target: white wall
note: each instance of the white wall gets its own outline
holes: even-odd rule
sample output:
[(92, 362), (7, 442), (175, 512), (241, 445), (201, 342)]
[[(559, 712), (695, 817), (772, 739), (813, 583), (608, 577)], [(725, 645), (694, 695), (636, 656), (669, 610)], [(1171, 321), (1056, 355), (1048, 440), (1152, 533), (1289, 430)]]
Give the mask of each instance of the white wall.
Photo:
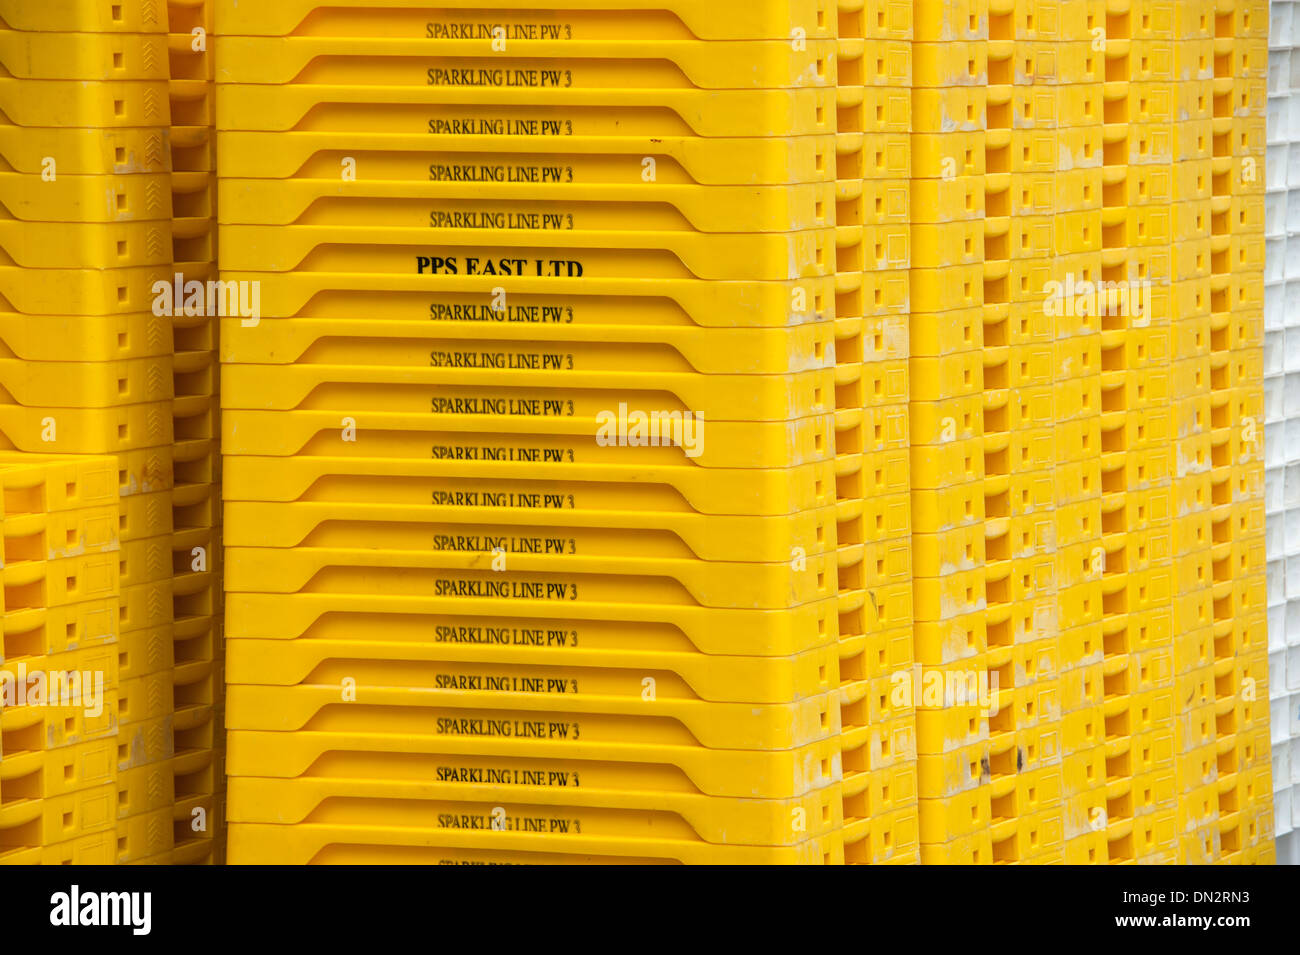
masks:
[(1276, 0), (1270, 4), (1270, 62), (1267, 165), (1265, 300), (1266, 485), (1270, 657), (1269, 674), (1278, 863), (1300, 864), (1300, 1)]

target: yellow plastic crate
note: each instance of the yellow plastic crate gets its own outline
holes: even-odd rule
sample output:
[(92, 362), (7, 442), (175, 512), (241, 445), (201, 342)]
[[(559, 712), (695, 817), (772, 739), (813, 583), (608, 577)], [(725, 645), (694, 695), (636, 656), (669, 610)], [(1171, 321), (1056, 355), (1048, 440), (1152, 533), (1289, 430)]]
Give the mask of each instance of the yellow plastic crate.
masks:
[(166, 5), (147, 0), (128, 0), (120, 4), (105, 5), (94, 0), (60, 0), (35, 8), (19, 0), (5, 0), (0, 6), (0, 21), (9, 29), (38, 32), (71, 32), (79, 30), (95, 33), (128, 33), (145, 34), (167, 31)]
[[(781, 282), (714, 282), (662, 280), (647, 284), (589, 277), (582, 280), (514, 278), (504, 317), (523, 321), (550, 320), (576, 324), (593, 320), (623, 324), (693, 324), (738, 327), (784, 327), (822, 321), (833, 303), (834, 277)], [(384, 289), (386, 296), (370, 300), (367, 312), (377, 318), (400, 316), (407, 319), (446, 321), (493, 317), (492, 289), (499, 286), (500, 277), (373, 275), (337, 275), (298, 273), (232, 272), (222, 274), (225, 282), (259, 282), (261, 314), (267, 317), (294, 317), (310, 302), (314, 317), (355, 316), (355, 300), (359, 293)], [(257, 324), (259, 316), (241, 317), (241, 321)], [(131, 287), (124, 294), (130, 300)]]
[[(437, 89), (438, 116), (430, 118), (428, 87), (266, 86), (223, 84), (216, 108), (216, 127), (221, 130), (382, 133), (391, 134), (519, 135), (528, 137), (643, 136), (682, 136), (727, 137), (752, 135), (756, 128), (771, 136), (815, 136), (830, 133), (835, 99), (834, 90), (601, 90)], [(87, 126), (106, 122), (83, 108)], [(0, 84), (0, 108), (14, 103)], [(157, 121), (157, 115), (145, 112), (140, 119)]]
[(382, 19), (367, 11), (382, 4), (364, 2), (345, 8), (329, 7), (312, 0), (297, 0), (273, 11), (250, 13), (235, 3), (219, 3), (213, 6), (218, 33), (225, 35), (414, 36), (434, 38), (492, 38), (492, 26), (502, 25), (506, 39), (604, 39), (627, 36), (629, 32), (646, 39), (788, 39), (795, 28), (805, 31), (810, 39), (834, 37), (835, 5), (825, 0), (767, 0), (759, 4), (726, 3), (705, 11), (681, 0), (637, 0), (621, 9), (618, 19), (606, 16), (602, 0), (578, 0), (564, 11), (537, 11), (515, 0), (497, 4), (491, 26), (482, 22), (473, 4), (443, 3), (444, 18), (430, 23), (424, 7), (410, 0), (381, 5), (397, 14)]
[[(28, 362), (0, 359), (0, 384), (12, 400), (25, 406), (86, 409), (121, 407), (169, 400), (172, 396), (172, 384), (166, 372), (166, 365), (154, 359), (141, 359), (129, 362)], [(58, 411), (50, 411), (57, 419)]]
[(115, 864), (146, 864), (167, 865), (172, 863), (171, 850), (173, 845), (170, 807), (165, 807), (157, 810), (118, 820), (115, 825), (116, 847)]
[(89, 316), (69, 317), (43, 316), (38, 319), (13, 313), (0, 313), (0, 357), (32, 362), (57, 361), (111, 362), (145, 358), (159, 358), (171, 353), (172, 335), (168, 322), (149, 313), (126, 316)]
[(832, 183), (748, 187), (709, 185), (581, 182), (564, 171), (542, 165), (462, 166), (459, 182), (451, 174), (439, 181), (431, 168), (421, 182), (352, 180), (342, 182), (301, 179), (221, 179), (220, 218), (222, 223), (285, 226), (433, 228), (527, 229), (546, 232), (625, 231), (630, 221), (647, 231), (744, 232), (791, 232), (828, 227), (834, 190)]
[[(837, 837), (827, 836), (790, 847), (698, 847), (670, 838), (642, 839), (589, 836), (573, 833), (561, 842), (552, 836), (506, 831), (477, 837), (463, 830), (354, 824), (281, 826), (234, 824), (230, 826), (230, 864), (264, 864), (272, 860), (302, 864), (453, 864), (478, 860), (527, 864), (589, 864), (593, 862), (643, 864), (842, 864), (842, 845)], [(542, 817), (518, 825), (532, 825), (545, 818), (544, 829), (568, 821), (556, 816)]]
[(578, 831), (595, 836), (603, 827), (630, 835), (640, 827), (675, 832), (674, 838), (706, 845), (791, 845), (828, 834), (839, 827), (840, 800), (837, 785), (784, 800), (737, 799), (677, 793), (641, 792), (629, 788), (608, 766), (579, 764), (506, 763), (492, 760), (452, 760), (438, 766), (440, 778), (383, 777), (352, 780), (308, 777), (284, 780), (234, 777), (231, 782), (232, 824), (311, 825), (311, 821), (339, 806), (370, 807), (379, 812), (418, 806), (475, 816), (505, 804), (530, 807), (517, 815), (566, 814), (581, 822)]
[(614, 745), (572, 740), (563, 744), (535, 740), (523, 743), (501, 740), (487, 742), (461, 737), (417, 734), (401, 738), (378, 734), (358, 736), (344, 732), (324, 731), (273, 732), (247, 731), (232, 725), (228, 739), (228, 773), (233, 777), (256, 776), (287, 778), (299, 776), (318, 760), (356, 777), (359, 766), (379, 757), (365, 754), (400, 753), (412, 758), (420, 754), (441, 754), (444, 758), (574, 760), (634, 770), (642, 784), (656, 790), (683, 789), (712, 795), (778, 799), (820, 788), (839, 779), (838, 743), (831, 738), (792, 750), (743, 751), (708, 749), (692, 746)]
[[(363, 458), (294, 458), (234, 457), (227, 461), (224, 482), (229, 500), (295, 501), (300, 500), (369, 501), (380, 487), (389, 503), (487, 508), (496, 521), (508, 514), (552, 511), (567, 520), (576, 512), (646, 511), (665, 514), (716, 515), (788, 515), (827, 506), (832, 466), (829, 462), (781, 470), (733, 469), (728, 472), (674, 469), (663, 474), (675, 487), (636, 482), (634, 478), (615, 484), (600, 482), (617, 481), (618, 470), (608, 466), (599, 469), (565, 468), (566, 479), (548, 481), (470, 478), (474, 470), (439, 464), (381, 462)], [(434, 477), (448, 472), (466, 475), (463, 479)]]
[(472, 738), (481, 735), (497, 737), (496, 743), (522, 755), (536, 742), (546, 748), (569, 746), (577, 751), (627, 745), (624, 733), (637, 724), (629, 716), (642, 716), (641, 731), (632, 733), (633, 746), (665, 747), (675, 750), (685, 746), (750, 750), (787, 749), (834, 737), (839, 727), (838, 707), (825, 697), (778, 705), (757, 705), (565, 695), (564, 699), (493, 691), (444, 691), (406, 687), (357, 686), (357, 705), (349, 712), (338, 688), (325, 686), (259, 687), (236, 685), (229, 687), (226, 718), (230, 730), (291, 731), (311, 725), (386, 736), (400, 733), (415, 720), (428, 722), (438, 733)]
[(708, 42), (614, 38), (583, 40), (568, 38), (529, 38), (503, 44), (490, 36), (474, 38), (426, 38), (301, 36), (289, 38), (227, 36), (215, 47), (216, 79), (268, 85), (413, 86), (443, 89), (489, 89), (502, 87), (556, 93), (571, 89), (782, 89), (836, 87), (836, 41), (816, 38), (796, 45), (787, 39)]
[[(47, 127), (89, 129), (118, 129), (167, 126), (168, 122), (166, 83), (154, 81), (112, 81), (30, 80), (0, 77), (0, 108), (13, 125), (26, 128)], [(52, 117), (58, 117), (58, 122), (51, 122)]]
[(431, 254), (429, 229), (396, 228), (343, 230), (314, 226), (269, 227), (225, 225), (220, 228), (220, 242), (234, 250), (227, 261), (231, 270), (260, 270), (272, 273), (300, 270), (309, 274), (334, 270), (371, 274), (408, 273), (414, 260), (417, 275), (440, 276), (452, 280), (460, 292), (476, 278), (524, 277), (547, 283), (568, 279), (599, 280), (682, 279), (786, 281), (826, 276), (831, 234), (825, 230), (785, 234), (753, 234), (701, 235), (692, 233), (567, 231), (554, 239), (539, 233), (516, 229), (498, 245), (484, 244), (491, 233), (469, 228), (437, 229), (435, 243), (441, 254)]
[[(600, 422), (624, 405), (632, 413), (647, 407), (664, 414), (696, 412), (708, 420), (755, 421), (784, 421), (830, 413), (834, 374), (829, 368), (786, 375), (699, 375), (602, 370), (574, 371), (435, 368), (303, 364), (275, 367), (227, 364), (221, 371), (226, 407), (254, 406), (272, 410), (345, 410), (362, 419), (367, 411), (492, 417), (585, 418)], [(629, 418), (627, 426), (630, 444), (636, 422)], [(153, 395), (129, 393), (125, 397), (149, 399)], [(0, 382), (5, 368), (0, 362)]]
[[(157, 264), (158, 246), (171, 240), (164, 221), (171, 214), (166, 176), (150, 174), (108, 175), (61, 175), (55, 156), (45, 170), (53, 179), (28, 173), (0, 173), (0, 203), (13, 221), (0, 221), (0, 247), (20, 265), (44, 268), (121, 268)], [(119, 253), (117, 243), (127, 243)]]
[(427, 650), (358, 636), (352, 640), (255, 641), (232, 638), (227, 644), (228, 677), (233, 684), (296, 685), (312, 676), (356, 665), (359, 673), (405, 666), (436, 669), (434, 683), (484, 685), (507, 679), (558, 681), (598, 695), (625, 695), (644, 698), (650, 690), (656, 698), (765, 703), (776, 703), (813, 697), (828, 691), (838, 673), (834, 648), (815, 649), (796, 655), (771, 658), (686, 652), (587, 649), (584, 645), (571, 646), (571, 635), (563, 646), (541, 634), (535, 637), (499, 635), (487, 646), (466, 642), (453, 642), (459, 635), (448, 628), (437, 644)]
[(0, 63), (9, 75), (23, 79), (111, 81), (132, 80), (167, 80), (167, 58), (164, 38), (159, 35), (29, 32), (0, 31)]
[(117, 730), (117, 702), (115, 694), (106, 693), (101, 711), (80, 706), (6, 707), (0, 715), (0, 729), (5, 735), (7, 751), (42, 751), (91, 742), (113, 737)]
[(621, 185), (641, 181), (652, 170), (655, 185), (789, 185), (830, 182), (834, 175), (834, 141), (829, 135), (788, 138), (700, 138), (692, 136), (573, 136), (516, 140), (492, 135), (368, 134), (363, 133), (218, 131), (215, 136), (222, 152), (222, 179), (328, 180), (338, 184), (347, 159), (352, 159), (368, 180), (391, 182), (454, 183), (531, 182), (565, 185)]

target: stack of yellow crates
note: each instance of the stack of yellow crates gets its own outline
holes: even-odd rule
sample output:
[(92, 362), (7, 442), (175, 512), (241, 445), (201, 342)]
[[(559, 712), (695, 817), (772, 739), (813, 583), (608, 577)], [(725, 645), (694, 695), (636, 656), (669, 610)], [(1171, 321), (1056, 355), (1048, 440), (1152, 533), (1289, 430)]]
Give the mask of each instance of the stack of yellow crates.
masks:
[[(1099, 299), (1104, 342), (1101, 419), (1104, 564), (1103, 578), (1104, 726), (1106, 748), (1108, 861), (1114, 862), (1173, 862), (1176, 840), (1172, 784), (1172, 676), (1169, 666), (1152, 665), (1173, 640), (1171, 516), (1172, 482), (1169, 349), (1141, 341), (1143, 328), (1168, 329), (1172, 310), (1168, 293), (1170, 268), (1170, 124), (1151, 121), (1162, 104), (1136, 85), (1151, 73), (1152, 54), (1143, 44), (1153, 31), (1151, 4), (1141, 1), (1107, 17), (1101, 42), (1105, 60), (1102, 268)], [(1112, 332), (1119, 332), (1120, 347), (1111, 350)]]
[(1274, 861), (1271, 749), (1268, 721), (1267, 614), (1264, 526), (1263, 276), (1267, 74), (1268, 5), (1262, 0), (1220, 0), (1215, 7), (1212, 115), (1211, 306), (1212, 469), (1211, 474), (1214, 601), (1214, 689), (1216, 721), (1219, 852), (1222, 860), (1236, 864)]
[[(232, 862), (1252, 863), (1273, 861), (1264, 523), (1263, 273), (1268, 11), (1264, 0), (717, 0), (581, 0), (540, 12), (523, 0), (450, 0), (432, 14), (425, 0), (0, 1), (0, 578), (0, 862), (224, 862), (224, 587), (228, 589)], [(80, 679), (77, 699), (47, 699), (68, 672)]]
[(792, 0), (704, 9), (669, 0), (577, 3), (566, 12), (452, 4), (432, 19), (418, 0), (332, 6), (293, 0), (263, 10), (222, 0), (215, 11), (222, 279), (241, 310), (222, 319), (228, 488), (232, 860), (239, 862), (729, 861), (1042, 863), (1267, 862), (1271, 829), (1262, 572), (1262, 176), (1265, 16), (1258, 2), (971, 0), (893, 4)]
[(914, 701), (907, 689), (913, 665), (908, 418), (908, 270), (910, 263), (909, 133), (912, 17), (908, 3), (869, 9), (865, 3), (841, 0), (839, 7), (836, 173), (835, 429), (841, 704), (845, 858), (847, 863), (915, 863), (919, 859)]
[(0, 865), (43, 864), (113, 864), (118, 858), (119, 643), (118, 638), (118, 502), (116, 461), (106, 457), (61, 458), (0, 452), (0, 489), (3, 493), (0, 625)]
[(1063, 855), (1061, 732), (1060, 585), (1074, 579), (1070, 539), (1061, 534), (1066, 511), (1058, 506), (1058, 490), (1068, 501), (1071, 465), (1098, 452), (1087, 431), (1089, 420), (1072, 418), (1067, 378), (1056, 388), (1056, 358), (1066, 370), (1077, 366), (1069, 352), (1080, 347), (1086, 357), (1087, 341), (1070, 334), (1069, 322), (1055, 323), (1044, 300), (1051, 280), (1078, 264), (1066, 254), (1086, 252), (1088, 229), (1059, 207), (1057, 172), (1069, 144), (1062, 126), (1076, 88), (1063, 85), (1076, 68), (1075, 49), (1059, 42), (1063, 4), (990, 4), (986, 56), (969, 55), (966, 73), (986, 82), (983, 367), (986, 664), (989, 687), (975, 686), (988, 698), (988, 782), (991, 860), (1002, 863), (1060, 861)]
[(1264, 15), (1258, 4), (918, 3), (914, 5), (912, 156), (911, 442), (921, 855), (923, 862), (1238, 862), (1269, 858), (1268, 739), (1256, 699), (1266, 685), (1260, 436), (1262, 184), (1249, 173), (1263, 162)]
[(1160, 324), (1129, 333), (1139, 343), (1164, 348), (1170, 355), (1168, 384), (1174, 452), (1172, 459), (1171, 550), (1174, 560), (1173, 637), (1167, 650), (1144, 654), (1142, 664), (1169, 672), (1173, 680), (1173, 787), (1176, 794), (1177, 862), (1208, 863), (1218, 859), (1218, 820), (1213, 607), (1211, 455), (1213, 420), (1211, 385), (1212, 154), (1212, 113), (1214, 65), (1214, 3), (1197, 1), (1180, 7), (1172, 18), (1164, 10), (1132, 44), (1134, 54), (1153, 63), (1145, 81), (1133, 87), (1142, 96), (1130, 104), (1140, 122), (1148, 119), (1172, 152), (1167, 180), (1171, 200), (1169, 268), (1154, 275), (1161, 297), (1172, 301), (1169, 329)]
[(914, 27), (911, 138), (910, 408), (915, 675), (910, 688), (916, 708), (919, 797), (920, 858), (922, 863), (988, 863), (991, 858), (988, 825), (990, 808), (988, 694), (982, 707), (978, 690), (988, 685), (985, 584), (983, 350), (982, 283), (987, 39), (988, 9), (975, 5), (918, 2), (913, 4)]
[(0, 55), (6, 74), (0, 81), (0, 141), (7, 171), (0, 172), (0, 233), (0, 448), (28, 451), (116, 455), (121, 498), (117, 537), (120, 543), (119, 787), (115, 815), (119, 829), (118, 862), (167, 861), (171, 845), (171, 348), (169, 327), (154, 308), (170, 298), (172, 250), (166, 136), (168, 118), (166, 12), (159, 0), (107, 4), (80, 0), (46, 4), (0, 1)]
[[(1017, 9), (1014, 29), (1032, 54), (1035, 79), (1055, 92), (1057, 162), (1051, 183), (1044, 178), (1019, 181), (1021, 196), (1029, 184), (1036, 214), (1052, 216), (1052, 266), (1044, 303), (1020, 302), (1011, 316), (1010, 336), (1021, 345), (1030, 343), (1020, 332), (1028, 321), (1036, 347), (1051, 341), (1050, 367), (1055, 461), (1050, 519), (1020, 521), (1019, 538), (1041, 536), (1055, 547), (1056, 606), (1044, 611), (1048, 637), (1055, 635), (1059, 722), (1055, 741), (1044, 736), (1045, 759), (1054, 797), (1060, 800), (1062, 846), (1058, 858), (1068, 864), (1097, 864), (1107, 860), (1104, 716), (1103, 578), (1105, 563), (1101, 442), (1103, 320), (1088, 291), (1097, 289), (1103, 271), (1104, 143), (1104, 52), (1098, 39), (1105, 27), (1104, 4), (1095, 2)], [(1054, 775), (1059, 753), (1059, 783)]]
[[(173, 504), (174, 616), (175, 861), (180, 864), (221, 862), (224, 777), (224, 744), (221, 713), (224, 679), (222, 643), (218, 359), (219, 315), (206, 307), (208, 283), (216, 280), (216, 171), (214, 58), (211, 43), (213, 12), (209, 0), (168, 0), (174, 269), (178, 281), (191, 288), (203, 288), (205, 309), (174, 315), (174, 476)], [(217, 313), (225, 303), (213, 295)]]
[[(908, 263), (879, 211), (837, 238), (837, 137), (837, 5), (830, 0), (574, 2), (567, 11), (535, 11), (528, 2), (450, 3), (431, 20), (422, 1), (216, 3), (221, 276), (260, 294), (261, 318), (227, 319), (222, 336), (231, 862), (842, 862), (841, 699), (858, 706), (853, 798), (891, 804), (882, 775), (908, 761), (863, 753), (863, 741), (894, 704), (866, 698), (907, 654), (886, 649), (907, 621), (907, 591), (875, 529), (839, 548), (837, 530), (876, 491), (906, 492), (902, 445), (897, 412), (907, 395), (900, 344), (837, 367), (839, 285), (872, 282), (877, 262)], [(907, 821), (866, 834), (885, 814), (854, 806), (858, 859), (914, 856)], [(837, 372), (852, 400), (839, 407), (841, 431), (861, 420), (861, 479), (836, 471)], [(869, 610), (854, 633), (867, 658), (840, 644), (838, 622), (859, 598)], [(887, 86), (886, 67), (861, 62), (862, 85)], [(836, 570), (870, 556), (858, 582), (842, 585)], [(898, 298), (870, 305), (872, 317), (903, 313)], [(904, 534), (896, 496), (886, 520)], [(866, 99), (881, 125), (887, 103)]]

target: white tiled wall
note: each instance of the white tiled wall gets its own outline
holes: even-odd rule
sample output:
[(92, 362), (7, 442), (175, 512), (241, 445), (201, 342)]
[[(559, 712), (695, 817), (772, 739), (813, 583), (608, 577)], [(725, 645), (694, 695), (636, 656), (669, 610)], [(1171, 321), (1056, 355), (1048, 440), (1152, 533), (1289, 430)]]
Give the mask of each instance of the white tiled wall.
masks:
[(1269, 674), (1278, 863), (1300, 864), (1300, 1), (1276, 0), (1270, 3), (1270, 59), (1267, 162), (1265, 304), (1266, 483), (1270, 661)]

